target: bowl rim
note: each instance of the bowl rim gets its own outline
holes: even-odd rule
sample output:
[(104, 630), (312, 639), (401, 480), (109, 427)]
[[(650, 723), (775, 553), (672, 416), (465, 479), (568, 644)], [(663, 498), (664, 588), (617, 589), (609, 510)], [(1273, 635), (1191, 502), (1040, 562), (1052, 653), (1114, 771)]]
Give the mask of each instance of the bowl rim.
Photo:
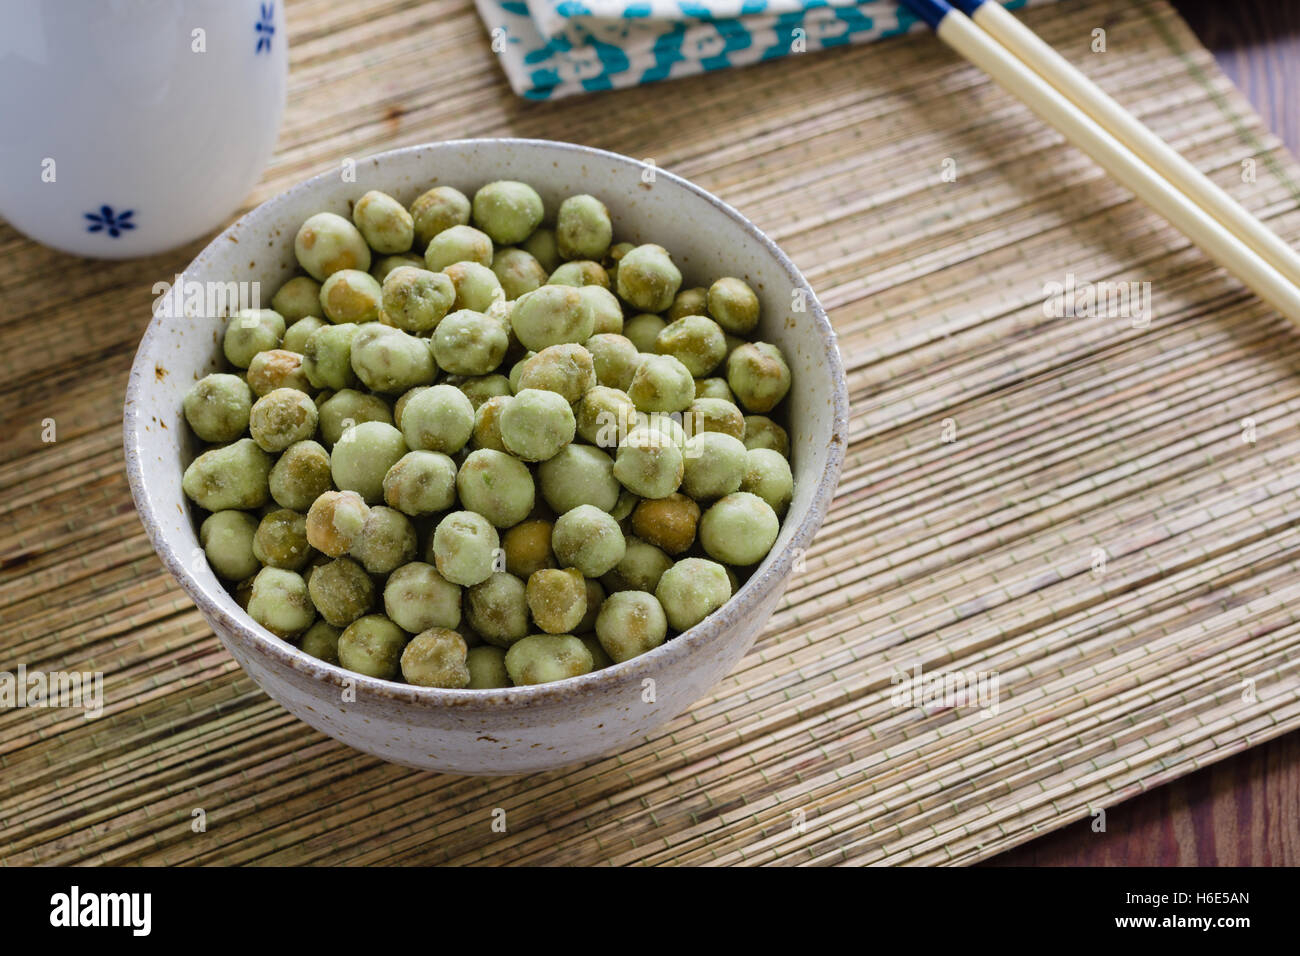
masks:
[[(731, 618), (757, 603), (790, 574), (796, 555), (804, 552), (823, 521), (836, 489), (847, 446), (848, 404), (846, 381), (834, 331), (826, 314), (806, 278), (776, 243), (739, 211), (700, 186), (657, 166), (654, 173), (722, 212), (763, 248), (787, 275), (793, 287), (803, 289), (809, 306), (807, 314), (819, 334), (831, 380), (832, 403), (827, 464), (788, 544), (763, 564), (717, 612), (651, 651), (601, 670), (551, 683), (492, 689), (448, 689), (417, 686), (366, 676), (315, 658), (288, 642), (276, 637), (248, 617), (231, 614), (182, 561), (157, 516), (157, 506), (145, 477), (140, 434), (144, 424), (139, 397), (152, 377), (152, 346), (160, 335), (165, 315), (156, 309), (133, 359), (124, 403), (123, 434), (127, 476), (135, 507), (153, 547), (163, 563), (204, 616), (219, 621), (231, 638), (304, 676), (338, 688), (350, 688), (377, 698), (423, 706), (507, 710), (565, 701), (636, 682), (713, 642), (729, 625)], [(592, 158), (642, 172), (648, 164), (610, 151), (561, 141), (507, 137), (460, 139), (413, 145), (375, 153), (356, 161), (377, 164), (398, 157), (425, 153), (434, 158), (440, 151), (491, 148), (507, 145), (527, 149), (538, 147), (572, 153), (575, 159)], [(240, 216), (202, 249), (180, 274), (181, 282), (216, 249), (256, 219), (300, 196), (337, 181), (337, 171), (325, 171), (279, 193)]]

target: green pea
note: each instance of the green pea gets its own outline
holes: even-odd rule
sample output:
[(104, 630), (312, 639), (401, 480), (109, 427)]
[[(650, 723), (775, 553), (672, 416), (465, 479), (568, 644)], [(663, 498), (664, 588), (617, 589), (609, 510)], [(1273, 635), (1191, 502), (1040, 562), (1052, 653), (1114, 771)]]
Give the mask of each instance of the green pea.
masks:
[(447, 581), (464, 586), (471, 586), (486, 580), (494, 571), (500, 544), (497, 531), (485, 517), (470, 511), (456, 511), (445, 516), (437, 525), (432, 541), (432, 549), (438, 571)]
[(241, 581), (257, 573), (261, 565), (253, 551), (253, 542), (258, 526), (258, 520), (246, 512), (235, 510), (225, 510), (209, 515), (200, 526), (199, 540), (209, 564), (219, 577), (228, 581)]
[(440, 367), (451, 374), (480, 376), (488, 374), (499, 366), (509, 346), (509, 336), (500, 323), (481, 312), (463, 309), (450, 314), (439, 323), (433, 338), (433, 355)]
[(594, 335), (583, 344), (591, 355), (598, 384), (625, 392), (630, 385), (636, 369), (641, 360), (641, 355), (631, 340), (622, 335), (605, 333)]
[(467, 687), (471, 679), (466, 661), (468, 648), (462, 636), (453, 630), (437, 628), (417, 634), (404, 648), (400, 660), (402, 675), (408, 683), (419, 686), (454, 689)]
[(500, 416), (500, 428), (502, 440), (507, 450), (525, 461), (543, 461), (555, 455), (563, 447), (572, 441), (576, 431), (576, 421), (571, 407), (564, 397), (554, 392), (532, 389), (521, 389), (503, 409)]
[(466, 612), (470, 625), (490, 644), (505, 648), (526, 636), (529, 629), (529, 609), (524, 581), (510, 572), (498, 571), (482, 582), (466, 590), (467, 603)]
[(372, 322), (378, 320), (382, 297), (382, 288), (377, 280), (366, 271), (350, 269), (344, 269), (331, 274), (323, 283), (320, 295), (323, 314), (336, 324)]
[(778, 451), (764, 448), (747, 449), (745, 471), (740, 490), (752, 493), (763, 499), (778, 515), (784, 514), (793, 497), (793, 478), (789, 463)]
[(496, 250), (491, 267), (508, 299), (513, 300), (544, 285), (548, 277), (547, 271), (532, 254), (520, 248), (510, 247)]
[(324, 320), (313, 315), (309, 315), (295, 321), (287, 328), (281, 344), (284, 349), (302, 355), (306, 349), (306, 344), (311, 335), (319, 329), (326, 327), (329, 323)]
[(322, 327), (309, 335), (303, 349), (303, 369), (310, 383), (317, 388), (341, 389), (353, 387), (357, 382), (351, 363), (351, 351), (352, 343), (359, 329), (357, 324), (348, 324)]
[(512, 646), (505, 654), (505, 667), (514, 684), (518, 686), (547, 683), (588, 673), (592, 668), (593, 662), (590, 653), (579, 638), (567, 634), (537, 634), (526, 637)]
[(742, 406), (751, 413), (765, 414), (773, 409), (788, 393), (791, 383), (791, 373), (782, 353), (775, 345), (759, 342), (742, 345), (733, 351), (727, 361), (727, 382)]
[(414, 560), (417, 552), (417, 538), (415, 529), (408, 518), (398, 510), (383, 506), (375, 506), (370, 509), (360, 535), (351, 551), (368, 573), (376, 575), (387, 575), (397, 568)]
[(594, 286), (609, 289), (609, 274), (598, 262), (587, 260), (574, 260), (558, 266), (551, 274), (547, 284), (580, 288)]
[(361, 233), (351, 222), (334, 213), (322, 212), (312, 216), (303, 223), (295, 237), (294, 248), (299, 263), (310, 276), (322, 283), (334, 273), (344, 269), (369, 270), (371, 261), (370, 249)]
[(371, 190), (363, 195), (353, 206), (353, 221), (369, 246), (376, 252), (392, 255), (405, 252), (411, 248), (414, 240), (414, 221), (412, 216), (396, 199), (382, 192)]
[(456, 492), (455, 485), (457, 469), (452, 459), (444, 453), (418, 449), (406, 454), (390, 467), (383, 480), (384, 501), (391, 507), (411, 517), (430, 515), (450, 508), (454, 505)]
[(308, 276), (296, 276), (286, 281), (277, 291), (271, 301), (271, 306), (287, 323), (295, 323), (306, 317), (320, 315), (320, 283)]
[(327, 663), (338, 664), (338, 641), (342, 631), (322, 620), (318, 620), (301, 636), (300, 647), (304, 652)]
[(429, 243), (425, 253), (426, 267), (432, 271), (441, 271), (452, 264), (464, 261), (473, 261), (489, 267), (493, 260), (493, 249), (492, 240), (484, 233), (470, 226), (464, 225), (455, 225), (437, 234)]
[(623, 333), (635, 346), (640, 353), (653, 353), (658, 334), (668, 325), (660, 316), (643, 312), (625, 321)]
[(614, 463), (612, 458), (598, 448), (584, 445), (571, 444), (565, 446), (555, 455), (538, 466), (538, 477), (543, 497), (555, 512), (561, 515), (582, 505), (590, 505), (608, 514), (615, 507), (622, 489), (614, 475)]
[(789, 440), (786, 430), (766, 416), (758, 415), (748, 415), (744, 417), (745, 426), (743, 439), (748, 449), (769, 448), (788, 458), (789, 454)]
[(257, 353), (279, 347), (286, 330), (285, 320), (278, 313), (267, 309), (243, 309), (231, 317), (227, 324), (223, 341), (223, 351), (228, 361), (237, 368), (246, 369)]
[(366, 422), (380, 422), (393, 425), (393, 415), (387, 403), (377, 396), (351, 389), (341, 389), (319, 405), (319, 427), (322, 439), (327, 446), (334, 447), (348, 428)]
[(234, 509), (245, 510), (260, 508), (269, 500), (269, 475), (273, 459), (251, 439), (245, 438), (200, 454), (186, 469), (182, 481), (183, 492), (198, 506), (212, 512)]
[(582, 345), (568, 343), (545, 348), (525, 360), (518, 378), (518, 388), (523, 389), (539, 389), (559, 393), (571, 404), (577, 403), (587, 391), (596, 385), (595, 369), (591, 355)]
[(639, 410), (649, 412), (680, 412), (688, 408), (694, 399), (694, 379), (688, 369), (675, 357), (668, 355), (645, 355), (637, 368), (627, 392), (628, 396)]
[(668, 622), (675, 630), (685, 631), (699, 623), (729, 600), (732, 592), (732, 585), (723, 566), (713, 561), (699, 558), (687, 558), (677, 562), (662, 575), (655, 591), (655, 596), (663, 608)]
[(670, 307), (681, 284), (682, 276), (664, 247), (652, 244), (645, 244), (635, 248), (623, 256), (619, 263), (617, 277), (619, 297), (641, 312), (654, 313), (664, 312)]
[(269, 473), (269, 488), (271, 496), (281, 507), (305, 513), (319, 496), (332, 487), (332, 478), (329, 455), (319, 443), (308, 439), (290, 445), (278, 458)]
[(579, 259), (600, 260), (606, 255), (612, 240), (612, 224), (608, 210), (600, 200), (593, 196), (582, 194), (569, 197), (562, 202), (556, 216), (556, 241), (561, 256), (566, 259)]
[(219, 373), (207, 375), (192, 386), (183, 399), (182, 408), (187, 421), (196, 435), (205, 442), (221, 443), (233, 441), (240, 437), (248, 427), (249, 415), (254, 398), (252, 391), (246, 382), (237, 375)]
[(314, 569), (308, 582), (310, 596), (321, 616), (330, 624), (336, 627), (345, 628), (369, 612), (373, 606), (375, 598), (374, 585), (370, 576), (358, 562), (347, 557), (340, 557)]
[(527, 466), (506, 452), (480, 449), (469, 453), (459, 471), (456, 486), (463, 506), (485, 517), (497, 528), (507, 528), (524, 520), (533, 509), (535, 494), (533, 478)]
[(694, 377), (706, 376), (722, 362), (727, 352), (725, 336), (720, 326), (711, 319), (696, 314), (676, 319), (659, 332), (655, 341), (655, 351), (678, 359)]
[(520, 243), (520, 248), (532, 255), (547, 274), (554, 271), (561, 263), (556, 236), (553, 230), (541, 226), (526, 240)]
[(684, 460), (681, 448), (655, 428), (639, 427), (631, 432), (619, 447), (615, 458), (614, 475), (624, 487), (643, 498), (663, 498), (675, 492), (680, 485), (684, 472)]
[(467, 654), (466, 665), (470, 675), (469, 683), (465, 686), (470, 689), (490, 689), (503, 688), (511, 686), (510, 678), (505, 666), (505, 651), (498, 647), (485, 645), (477, 647), (470, 648)]
[(601, 581), (609, 591), (644, 591), (653, 593), (664, 572), (673, 565), (673, 560), (661, 549), (635, 536), (626, 536), (624, 557), (614, 569), (602, 576)]
[(265, 451), (274, 453), (282, 451), (294, 443), (310, 439), (315, 435), (318, 421), (318, 409), (310, 397), (299, 390), (288, 388), (278, 388), (258, 399), (250, 409), (249, 431), (255, 442)]
[(753, 290), (742, 280), (732, 277), (717, 279), (708, 290), (707, 299), (709, 313), (725, 331), (738, 335), (748, 334), (757, 326), (759, 318), (759, 301)]
[(418, 633), (434, 627), (455, 629), (461, 622), (461, 588), (443, 577), (434, 566), (421, 562), (411, 562), (396, 569), (389, 575), (383, 591), (384, 610), (388, 617), (409, 633)]
[(770, 550), (779, 533), (779, 520), (775, 512), (767, 502), (752, 493), (735, 492), (720, 499), (706, 511), (700, 521), (699, 536), (701, 544), (711, 557), (735, 566), (753, 565), (762, 560)]
[(454, 454), (464, 447), (473, 432), (474, 412), (472, 404), (462, 391), (450, 385), (440, 384), (418, 393), (409, 400), (403, 412), (402, 423), (402, 434), (410, 448)]
[(617, 521), (605, 511), (591, 505), (584, 504), (570, 510), (559, 516), (555, 522), (552, 537), (552, 548), (560, 564), (578, 569), (585, 577), (599, 577), (616, 567), (625, 555), (625, 539)]
[(590, 338), (594, 331), (594, 318), (590, 305), (577, 289), (568, 286), (546, 285), (519, 298), (511, 315), (511, 325), (520, 343), (530, 350), (539, 351), (549, 346), (570, 343), (581, 343)]
[(267, 567), (261, 570), (253, 580), (247, 611), (254, 620), (276, 636), (287, 639), (305, 630), (315, 620), (316, 612), (309, 595), (307, 585), (301, 575), (294, 571)]
[(253, 543), (254, 556), (264, 565), (288, 570), (301, 571), (312, 557), (312, 550), (306, 536), (306, 516), (290, 509), (280, 508), (264, 516), (258, 526)]
[(544, 211), (542, 199), (530, 185), (515, 181), (497, 181), (485, 185), (475, 193), (472, 206), (472, 217), (475, 224), (500, 245), (514, 245), (525, 241), (542, 222)]
[(421, 247), (427, 246), (434, 237), (446, 230), (456, 226), (469, 224), (471, 210), (470, 200), (462, 193), (451, 187), (439, 186), (429, 190), (416, 199), (410, 210), (417, 240)]
[(450, 276), (442, 272), (433, 272), (421, 267), (401, 266), (391, 271), (383, 281), (381, 292), (382, 315), (385, 322), (399, 329), (413, 333), (431, 333), (451, 309), (456, 297), (456, 289)]
[(331, 557), (338, 557), (347, 553), (359, 538), (370, 510), (360, 495), (353, 491), (326, 491), (319, 496), (309, 509), (307, 516), (306, 530), (309, 543), (320, 552)]
[(613, 661), (620, 663), (645, 653), (663, 644), (667, 634), (667, 617), (658, 599), (653, 594), (635, 590), (624, 590), (611, 595), (602, 606), (596, 621), (596, 634), (602, 647)]
[(346, 628), (340, 637), (337, 646), (340, 666), (366, 676), (391, 680), (398, 676), (400, 669), (400, 658), (408, 638), (400, 628), (383, 615), (371, 614), (356, 620)]
[(398, 329), (372, 322), (360, 326), (351, 343), (351, 365), (359, 380), (374, 392), (397, 394), (419, 385), (432, 385), (436, 376), (433, 356), (427, 341)]
[(539, 628), (550, 634), (562, 634), (572, 631), (580, 623), (586, 612), (586, 590), (582, 573), (574, 568), (562, 569), (544, 569), (534, 572), (529, 578), (526, 585), (526, 599), (534, 621)]
[(679, 290), (667, 312), (667, 319), (671, 322), (686, 316), (708, 316), (707, 296), (708, 290), (702, 287), (696, 287)]
[(739, 490), (747, 465), (747, 449), (739, 439), (722, 433), (705, 431), (687, 440), (684, 457), (683, 491), (697, 502), (721, 498)]
[(341, 490), (356, 491), (369, 505), (383, 500), (383, 481), (389, 469), (407, 453), (408, 449), (401, 432), (391, 425), (383, 422), (362, 422), (345, 430), (331, 452), (331, 470), (335, 486)]

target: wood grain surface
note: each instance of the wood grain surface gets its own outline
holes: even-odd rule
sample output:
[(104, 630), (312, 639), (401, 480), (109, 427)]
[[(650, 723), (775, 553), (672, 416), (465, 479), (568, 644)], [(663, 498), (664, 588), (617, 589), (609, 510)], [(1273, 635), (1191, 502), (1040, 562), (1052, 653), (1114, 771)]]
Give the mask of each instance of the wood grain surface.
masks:
[[(1091, 820), (1064, 828), (986, 861), (985, 865), (1297, 866), (1300, 862), (1300, 733), (1291, 733), (1127, 802), (1111, 811), (1105, 833), (1093, 831)], [(1278, 0), (1175, 0), (1174, 6), (1268, 125), (1295, 155), (1300, 155), (1300, 3)]]

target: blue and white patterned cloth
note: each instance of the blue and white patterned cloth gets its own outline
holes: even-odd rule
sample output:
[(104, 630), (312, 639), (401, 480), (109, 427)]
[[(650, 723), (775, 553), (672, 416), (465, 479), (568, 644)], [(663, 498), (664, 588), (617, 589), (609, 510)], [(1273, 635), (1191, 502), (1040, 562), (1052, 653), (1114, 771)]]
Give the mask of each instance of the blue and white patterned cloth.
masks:
[[(619, 88), (893, 36), (925, 26), (893, 0), (630, 0), (474, 0), (514, 92), (529, 99), (544, 100), (584, 92)], [(1003, 0), (1010, 9), (1040, 0)]]

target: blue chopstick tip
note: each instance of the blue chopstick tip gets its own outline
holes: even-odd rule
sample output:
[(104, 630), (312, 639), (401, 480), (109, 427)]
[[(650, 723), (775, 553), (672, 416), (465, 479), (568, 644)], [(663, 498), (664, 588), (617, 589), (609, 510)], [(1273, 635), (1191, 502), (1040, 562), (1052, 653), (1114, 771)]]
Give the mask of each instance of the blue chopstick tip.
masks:
[(933, 29), (937, 29), (940, 23), (953, 9), (945, 0), (900, 0), (901, 4), (911, 10), (913, 14)]

